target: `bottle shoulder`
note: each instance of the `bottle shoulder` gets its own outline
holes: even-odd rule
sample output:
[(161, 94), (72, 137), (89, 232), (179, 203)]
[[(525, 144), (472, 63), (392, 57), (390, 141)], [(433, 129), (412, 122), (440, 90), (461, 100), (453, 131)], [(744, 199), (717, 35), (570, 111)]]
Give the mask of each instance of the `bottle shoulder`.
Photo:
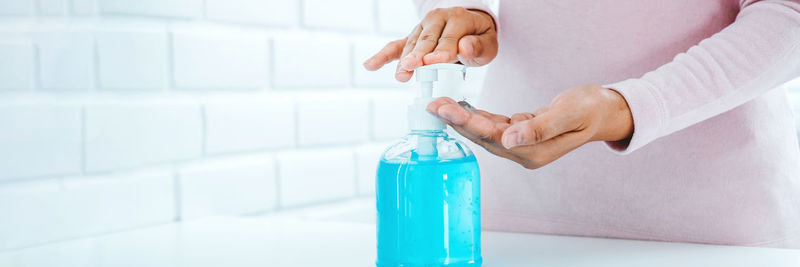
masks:
[[(433, 136), (429, 136), (416, 134), (410, 134), (398, 140), (392, 145), (387, 148), (381, 157), (381, 161), (396, 163), (418, 163), (448, 161), (463, 160), (474, 160), (474, 156), (472, 152), (465, 143), (453, 138), (446, 134), (441, 134)], [(431, 154), (430, 149), (421, 149), (421, 147), (432, 142), (435, 146), (435, 150)], [(427, 138), (436, 140), (424, 140)]]

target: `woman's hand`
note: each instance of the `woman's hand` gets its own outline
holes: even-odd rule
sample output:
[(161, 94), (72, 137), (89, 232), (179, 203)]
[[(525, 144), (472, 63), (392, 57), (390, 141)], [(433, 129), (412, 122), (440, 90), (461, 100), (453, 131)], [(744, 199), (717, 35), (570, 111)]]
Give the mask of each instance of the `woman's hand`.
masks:
[(406, 38), (390, 42), (380, 51), (362, 64), (368, 70), (373, 71), (396, 59), (400, 59), (396, 71), (395, 78), (402, 82), (408, 81), (417, 67), (438, 63), (454, 63), (459, 61), (468, 66), (480, 66), (488, 63), (497, 55), (497, 35), (494, 22), (491, 16), (485, 12), (474, 10), (469, 10), (459, 7), (431, 10)]
[(633, 120), (625, 99), (615, 91), (595, 85), (589, 85), (569, 89), (559, 95), (547, 106), (533, 113), (519, 113), (508, 117), (479, 110), (471, 113), (450, 98), (442, 97), (428, 104), (427, 110), (440, 118), (464, 136), (496, 155), (510, 159), (529, 169), (534, 169), (544, 166), (589, 141), (607, 141), (628, 142), (633, 132)]

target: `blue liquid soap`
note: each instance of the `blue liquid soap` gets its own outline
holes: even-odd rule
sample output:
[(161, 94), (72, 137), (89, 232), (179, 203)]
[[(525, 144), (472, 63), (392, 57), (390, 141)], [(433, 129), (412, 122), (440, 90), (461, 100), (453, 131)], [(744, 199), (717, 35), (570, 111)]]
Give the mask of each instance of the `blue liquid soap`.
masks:
[(377, 223), (378, 258), (376, 263), (378, 267), (455, 266), (480, 266), (482, 262), (480, 247), (480, 192), (479, 169), (475, 156), (463, 143), (451, 138), (443, 130), (427, 130), (425, 131), (414, 131), (385, 152), (380, 161), (377, 173), (376, 190), (378, 218)]

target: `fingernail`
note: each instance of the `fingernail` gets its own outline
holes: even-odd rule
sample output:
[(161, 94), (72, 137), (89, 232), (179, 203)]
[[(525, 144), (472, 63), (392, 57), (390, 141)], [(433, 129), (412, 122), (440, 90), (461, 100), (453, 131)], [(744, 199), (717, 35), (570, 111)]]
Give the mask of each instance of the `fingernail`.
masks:
[(503, 136), (502, 140), (501, 140), (503, 144), (506, 148), (511, 148), (518, 145), (521, 141), (519, 136), (517, 132), (512, 132)]

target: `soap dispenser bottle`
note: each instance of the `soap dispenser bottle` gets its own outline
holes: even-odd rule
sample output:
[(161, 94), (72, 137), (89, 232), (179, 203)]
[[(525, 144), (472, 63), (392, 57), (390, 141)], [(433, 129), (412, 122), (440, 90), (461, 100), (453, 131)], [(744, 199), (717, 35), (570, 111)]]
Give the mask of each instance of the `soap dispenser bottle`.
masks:
[(421, 94), (408, 109), (410, 133), (388, 148), (381, 157), (377, 173), (376, 187), (377, 217), (377, 267), (453, 266), (480, 266), (482, 262), (480, 247), (480, 189), (479, 168), (475, 157), (465, 144), (449, 136), (445, 131), (446, 125), (424, 109), (433, 99), (434, 84), (438, 91), (452, 92), (460, 83), (451, 81), (464, 78), (465, 66), (456, 64), (432, 64), (415, 69), (416, 80), (420, 83)]

